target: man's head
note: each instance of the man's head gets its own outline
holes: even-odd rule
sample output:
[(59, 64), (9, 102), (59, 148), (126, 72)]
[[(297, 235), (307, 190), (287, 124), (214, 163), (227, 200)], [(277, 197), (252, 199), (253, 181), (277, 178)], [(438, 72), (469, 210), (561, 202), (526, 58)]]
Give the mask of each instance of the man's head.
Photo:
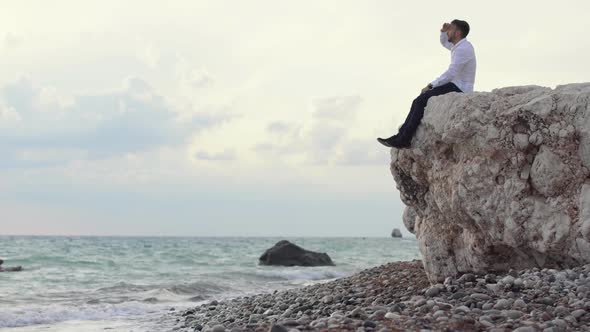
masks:
[(465, 21), (456, 19), (451, 22), (449, 29), (447, 31), (448, 41), (455, 44), (467, 36), (470, 30), (469, 24)]

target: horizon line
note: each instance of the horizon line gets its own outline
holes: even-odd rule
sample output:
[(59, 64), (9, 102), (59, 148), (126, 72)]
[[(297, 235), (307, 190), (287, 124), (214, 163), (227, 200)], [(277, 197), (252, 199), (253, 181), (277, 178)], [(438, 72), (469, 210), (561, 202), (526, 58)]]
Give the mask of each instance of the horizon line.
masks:
[[(81, 234), (70, 235), (64, 234), (56, 235), (58, 234), (0, 234), (0, 238), (9, 237), (60, 237), (64, 238), (71, 237), (118, 237), (122, 238), (126, 237), (133, 238), (282, 238), (280, 237), (287, 238), (287, 237), (294, 238), (303, 238), (301, 237), (310, 238), (395, 238), (391, 236), (378, 236), (372, 235), (364, 236), (342, 235), (122, 235), (118, 234), (112, 235), (103, 235)], [(415, 238), (415, 235), (410, 234), (403, 238)]]

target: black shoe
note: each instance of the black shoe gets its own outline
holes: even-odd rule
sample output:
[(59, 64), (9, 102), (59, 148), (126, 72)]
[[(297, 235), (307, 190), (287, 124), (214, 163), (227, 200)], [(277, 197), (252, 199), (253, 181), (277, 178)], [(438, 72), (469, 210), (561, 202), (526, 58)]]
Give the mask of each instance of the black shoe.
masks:
[(410, 147), (411, 145), (411, 140), (405, 139), (397, 134), (387, 139), (379, 138), (376, 139), (382, 144), (388, 147), (401, 149)]
[(389, 147), (393, 147), (393, 143), (394, 143), (398, 136), (398, 134), (397, 134), (385, 139), (381, 138), (377, 138), (378, 142), (379, 142), (385, 146)]

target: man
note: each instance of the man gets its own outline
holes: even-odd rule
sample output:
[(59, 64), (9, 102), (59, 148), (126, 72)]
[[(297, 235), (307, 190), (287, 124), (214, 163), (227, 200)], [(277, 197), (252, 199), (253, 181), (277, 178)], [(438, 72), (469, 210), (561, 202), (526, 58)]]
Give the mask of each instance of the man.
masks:
[(451, 92), (473, 92), (476, 68), (476, 59), (473, 46), (466, 38), (469, 32), (470, 28), (468, 23), (464, 21), (455, 19), (450, 23), (444, 23), (441, 29), (440, 41), (443, 46), (451, 51), (451, 63), (448, 69), (439, 77), (423, 88), (420, 95), (413, 101), (410, 112), (397, 134), (386, 139), (380, 138), (377, 139), (380, 143), (388, 147), (402, 148), (406, 148), (410, 146), (411, 140), (419, 125), (423, 116), (425, 108), (430, 97), (445, 94)]

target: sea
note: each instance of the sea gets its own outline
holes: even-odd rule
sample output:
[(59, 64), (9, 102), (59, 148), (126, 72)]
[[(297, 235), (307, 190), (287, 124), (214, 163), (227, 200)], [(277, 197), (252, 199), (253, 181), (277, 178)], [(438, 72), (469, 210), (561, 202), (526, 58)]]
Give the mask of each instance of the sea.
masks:
[[(415, 238), (359, 238), (283, 237), (94, 237), (48, 236), (0, 236), (0, 255), (5, 261), (3, 266), (23, 266), (22, 272), (0, 272), (0, 331), (79, 331), (170, 331), (177, 323), (178, 311), (214, 300), (220, 300), (305, 286), (348, 276), (364, 269), (395, 261), (418, 259), (420, 255)], [(283, 267), (258, 265), (258, 259), (263, 252), (281, 240), (288, 240), (308, 250), (328, 253), (336, 265), (321, 267)]]

